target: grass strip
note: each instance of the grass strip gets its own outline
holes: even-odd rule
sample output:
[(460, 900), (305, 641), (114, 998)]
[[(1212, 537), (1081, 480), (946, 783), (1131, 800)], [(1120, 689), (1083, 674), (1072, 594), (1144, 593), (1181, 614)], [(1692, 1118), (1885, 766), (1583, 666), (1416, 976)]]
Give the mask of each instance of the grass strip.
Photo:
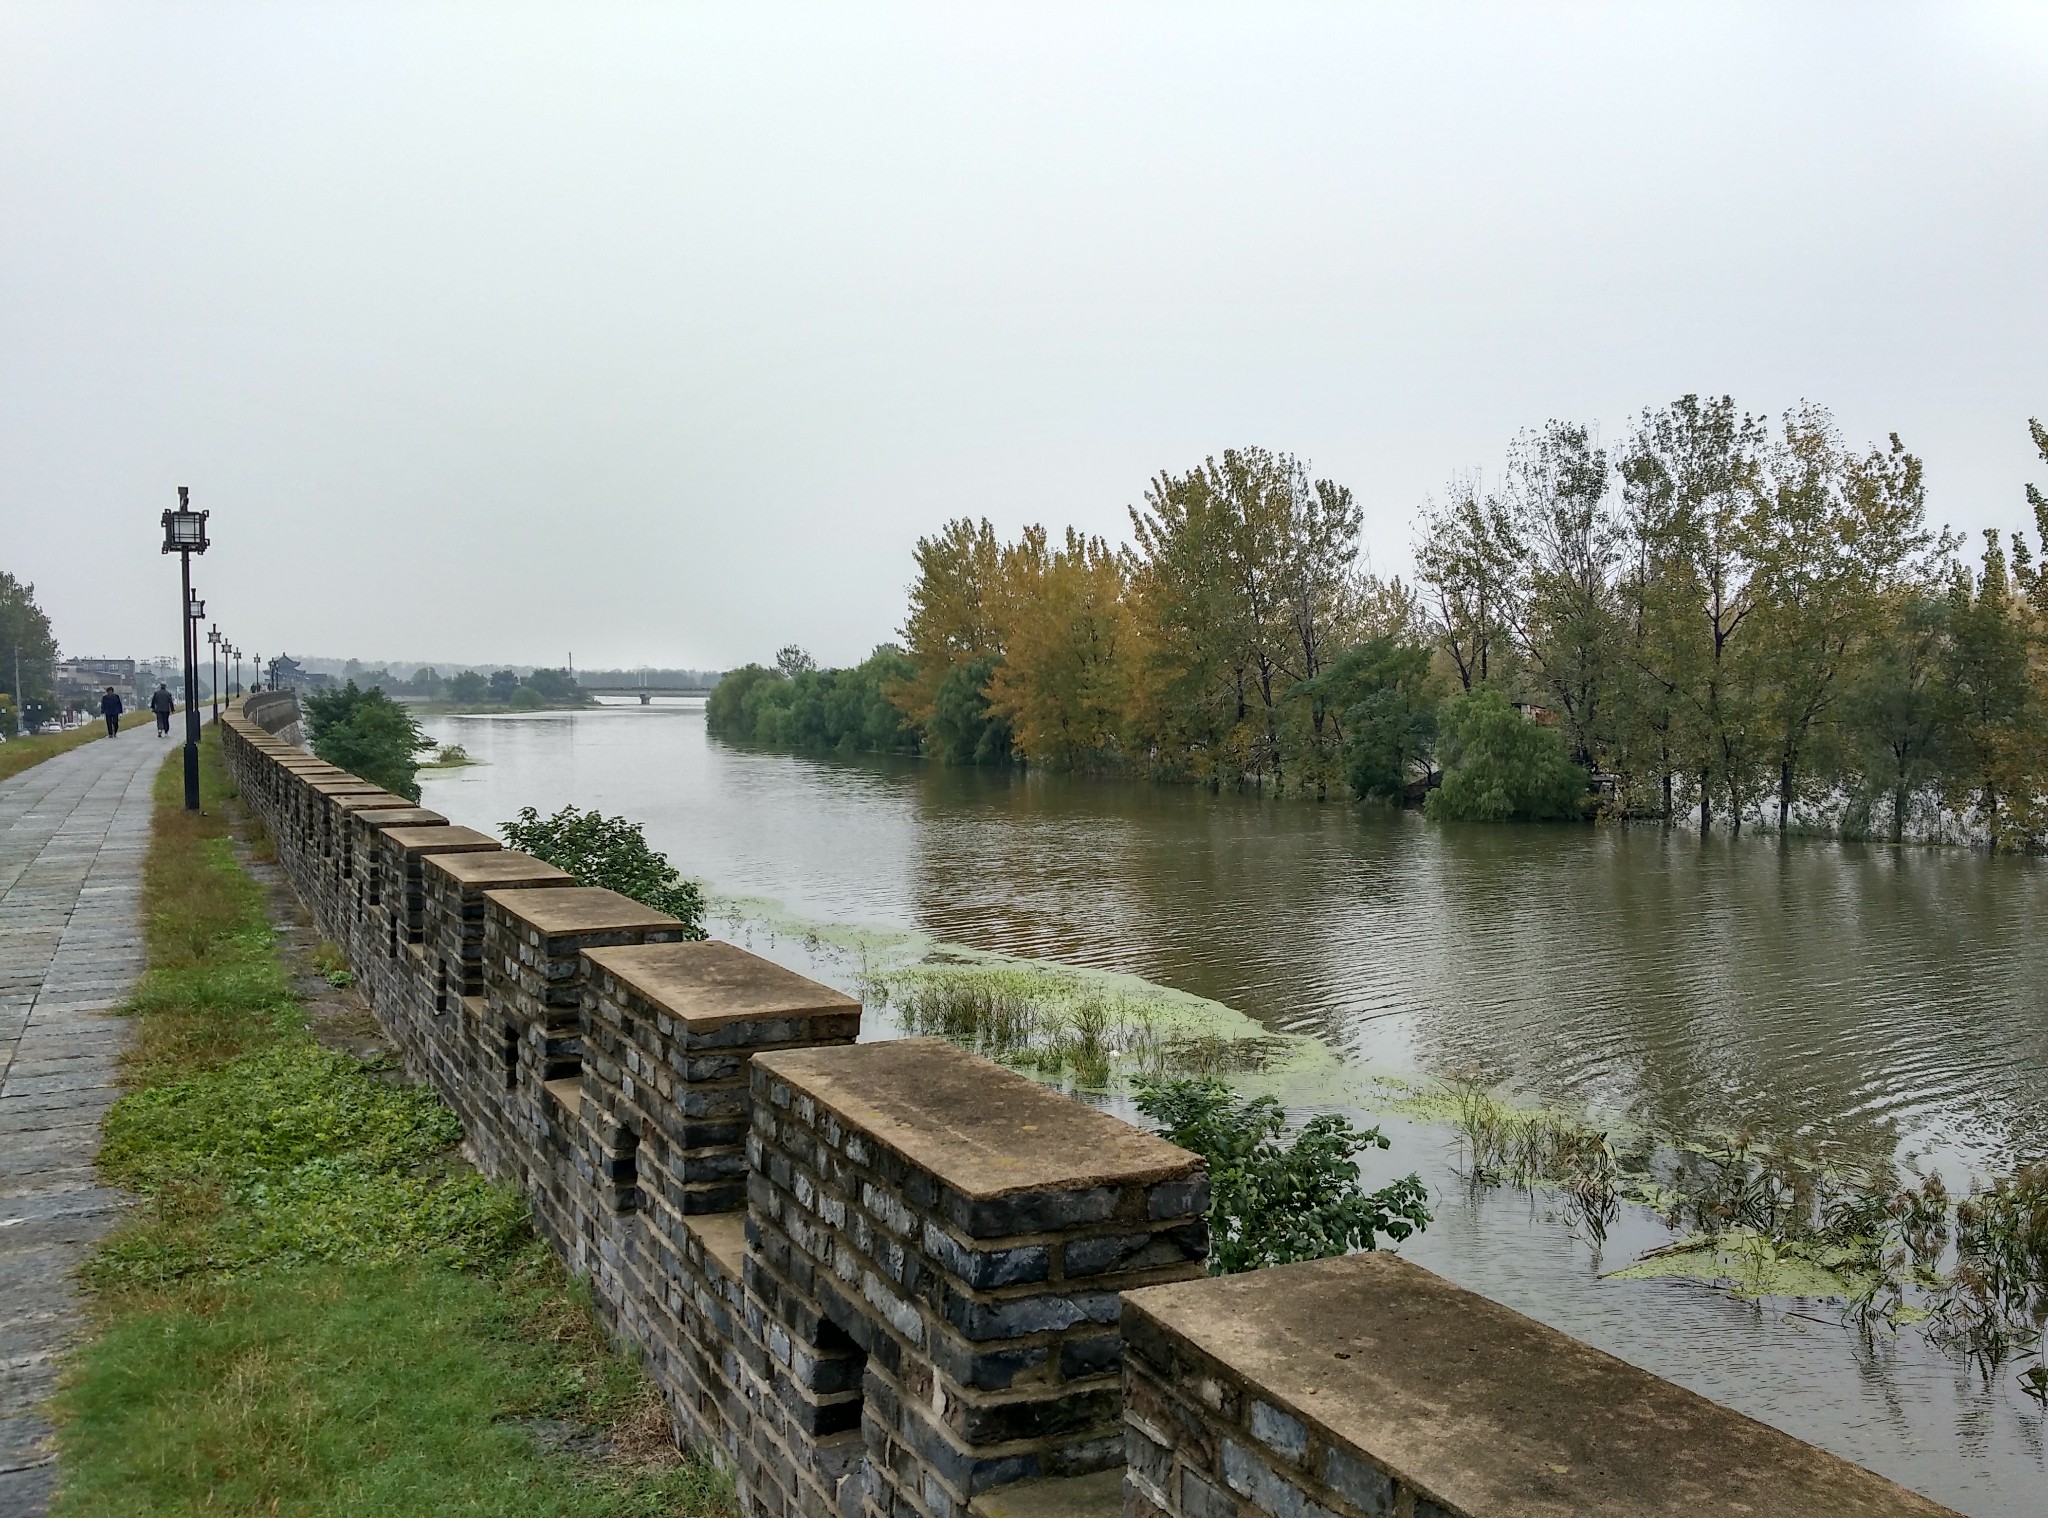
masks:
[[(71, 750), (105, 735), (104, 719), (96, 717), (79, 727), (67, 731), (37, 734), (25, 737), (9, 737), (5, 743), (0, 743), (0, 780), (5, 780), (57, 754)], [(123, 731), (147, 725), (154, 720), (152, 713), (145, 709), (124, 714), (121, 725)], [(178, 738), (182, 746), (182, 728)]]
[(51, 1411), (58, 1426), (61, 1481), (55, 1514), (504, 1514), (703, 1518), (731, 1512), (729, 1487), (712, 1467), (675, 1455), (659, 1397), (634, 1363), (611, 1350), (582, 1292), (533, 1234), (522, 1197), (483, 1180), (458, 1157), (459, 1123), (428, 1091), (396, 1082), (387, 1064), (322, 1047), (308, 1032), (257, 883), (237, 862), (225, 817), (232, 796), (213, 735), (202, 746), (202, 812), (185, 813), (176, 763), (160, 774), (144, 892), (149, 968), (131, 1006), (139, 1025), (123, 1071), (129, 1090), (107, 1115), (100, 1164), (105, 1177), (142, 1197), (133, 1219), (100, 1247), (84, 1271), (98, 1334), (76, 1357)]

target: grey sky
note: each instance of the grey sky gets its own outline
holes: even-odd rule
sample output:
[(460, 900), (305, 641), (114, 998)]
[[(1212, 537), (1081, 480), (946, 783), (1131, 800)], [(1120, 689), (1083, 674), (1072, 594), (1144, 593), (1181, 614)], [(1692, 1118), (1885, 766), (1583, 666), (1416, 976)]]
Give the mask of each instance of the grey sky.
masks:
[(1414, 508), (1455, 470), (1496, 467), (1510, 432), (1553, 415), (1597, 421), (1611, 440), (1638, 408), (1701, 389), (1774, 413), (1804, 397), (1830, 404), (1855, 442), (1897, 431), (1928, 460), (1934, 515), (1964, 527), (2024, 525), (2028, 414), (2048, 415), (2048, 8), (1833, 6), (815, 6), (33, 5), (0, 7), (0, 565), (35, 581), (70, 653), (149, 653), (174, 647), (176, 588), (155, 524), (181, 482), (212, 512), (217, 545), (197, 576), (224, 628), (252, 649), (386, 657), (730, 665), (796, 639), (832, 663), (858, 657), (899, 623), (913, 539), (952, 514), (1078, 525), (1118, 537), (1150, 474), (1244, 442), (1295, 450), (1360, 494), (1375, 563), (1405, 570)]

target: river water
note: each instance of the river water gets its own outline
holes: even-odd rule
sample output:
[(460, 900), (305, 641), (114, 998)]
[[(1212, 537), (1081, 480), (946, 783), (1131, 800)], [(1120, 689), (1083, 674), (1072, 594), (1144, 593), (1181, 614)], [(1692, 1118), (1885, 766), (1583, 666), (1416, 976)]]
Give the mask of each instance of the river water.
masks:
[[(950, 944), (1136, 976), (1230, 1005), (1276, 1031), (1314, 1036), (1358, 1073), (1481, 1073), (1527, 1096), (1668, 1132), (1754, 1132), (1852, 1163), (1890, 1156), (1960, 1183), (2048, 1149), (2048, 865), (1969, 852), (1762, 839), (1708, 840), (1653, 829), (1441, 828), (1411, 814), (1254, 799), (1076, 777), (998, 774), (871, 757), (825, 758), (739, 750), (706, 735), (700, 702), (437, 720), (426, 727), (483, 763), (422, 774), (426, 805), (487, 831), (523, 807), (591, 806), (644, 821), (650, 840), (717, 894), (765, 904), (715, 929), (819, 977), (850, 985), (860, 969), (790, 924), (910, 930)], [(1394, 1139), (1386, 1173), (1421, 1172), (1438, 1220), (1402, 1253), (1490, 1297), (1982, 1518), (2048, 1514), (2048, 1432), (2006, 1367), (1991, 1383), (1910, 1332), (1866, 1346), (1826, 1305), (1740, 1301), (1694, 1282), (1600, 1279), (1669, 1234), (1630, 1208), (1597, 1255), (1537, 1199), (1507, 1190), (1474, 1195), (1455, 1177), (1447, 1129), (1366, 1110)]]

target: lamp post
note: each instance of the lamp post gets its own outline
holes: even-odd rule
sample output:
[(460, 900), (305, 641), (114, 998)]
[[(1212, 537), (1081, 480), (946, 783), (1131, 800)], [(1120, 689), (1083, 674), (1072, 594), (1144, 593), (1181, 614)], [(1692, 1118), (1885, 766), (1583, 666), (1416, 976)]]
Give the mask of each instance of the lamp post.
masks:
[(162, 513), (164, 539), (161, 552), (179, 554), (181, 561), (181, 615), (184, 621), (182, 646), (185, 662), (186, 712), (186, 740), (183, 758), (185, 810), (198, 812), (200, 803), (198, 752), (200, 737), (196, 679), (195, 604), (190, 581), (190, 560), (193, 553), (203, 554), (209, 546), (206, 524), (209, 513), (189, 509), (189, 488), (178, 486), (178, 508)]
[(231, 696), (237, 698), (241, 695), (241, 672), (242, 650), (237, 646), (229, 649), (228, 653), (234, 662), (234, 672), (230, 690)]
[(208, 637), (210, 648), (210, 683), (214, 723), (218, 725), (220, 713), (220, 659), (222, 639), (216, 623), (209, 628)]

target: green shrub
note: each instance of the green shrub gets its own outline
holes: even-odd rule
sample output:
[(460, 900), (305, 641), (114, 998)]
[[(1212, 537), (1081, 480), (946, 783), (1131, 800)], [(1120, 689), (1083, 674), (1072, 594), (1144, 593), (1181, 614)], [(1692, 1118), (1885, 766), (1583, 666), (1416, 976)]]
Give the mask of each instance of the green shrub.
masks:
[(582, 885), (607, 888), (678, 918), (695, 938), (704, 938), (702, 897), (697, 885), (680, 877), (665, 855), (647, 845), (642, 824), (570, 806), (543, 820), (532, 807), (522, 808), (517, 820), (499, 825), (507, 844), (569, 872)]
[(881, 646), (861, 665), (840, 669), (805, 668), (796, 658), (787, 660), (795, 674), (752, 664), (725, 674), (707, 702), (707, 730), (714, 735), (779, 747), (815, 751), (916, 753), (919, 746), (918, 734), (884, 692), (911, 675), (910, 659), (891, 645)]
[(1139, 1083), (1138, 1109), (1159, 1124), (1162, 1136), (1204, 1158), (1212, 1185), (1210, 1273), (1227, 1274), (1376, 1248), (1381, 1237), (1398, 1242), (1424, 1229), (1431, 1220), (1422, 1183), (1413, 1173), (1371, 1193), (1363, 1189), (1354, 1156), (1368, 1147), (1386, 1149), (1389, 1144), (1378, 1128), (1358, 1130), (1339, 1114), (1316, 1115), (1284, 1145), (1285, 1115), (1274, 1097), (1243, 1098), (1214, 1078)]
[(361, 690), (352, 679), (339, 690), (309, 693), (303, 705), (315, 753), (321, 758), (379, 786), (415, 801), (421, 796), (416, 777), (419, 753), (433, 747), (406, 706), (378, 690)]
[(1443, 783), (1429, 797), (1425, 809), (1431, 819), (1449, 821), (1551, 820), (1580, 817), (1587, 792), (1587, 773), (1570, 759), (1561, 733), (1528, 720), (1496, 689), (1486, 688), (1461, 693), (1443, 706), (1441, 717), (1442, 751), (1445, 762)]

